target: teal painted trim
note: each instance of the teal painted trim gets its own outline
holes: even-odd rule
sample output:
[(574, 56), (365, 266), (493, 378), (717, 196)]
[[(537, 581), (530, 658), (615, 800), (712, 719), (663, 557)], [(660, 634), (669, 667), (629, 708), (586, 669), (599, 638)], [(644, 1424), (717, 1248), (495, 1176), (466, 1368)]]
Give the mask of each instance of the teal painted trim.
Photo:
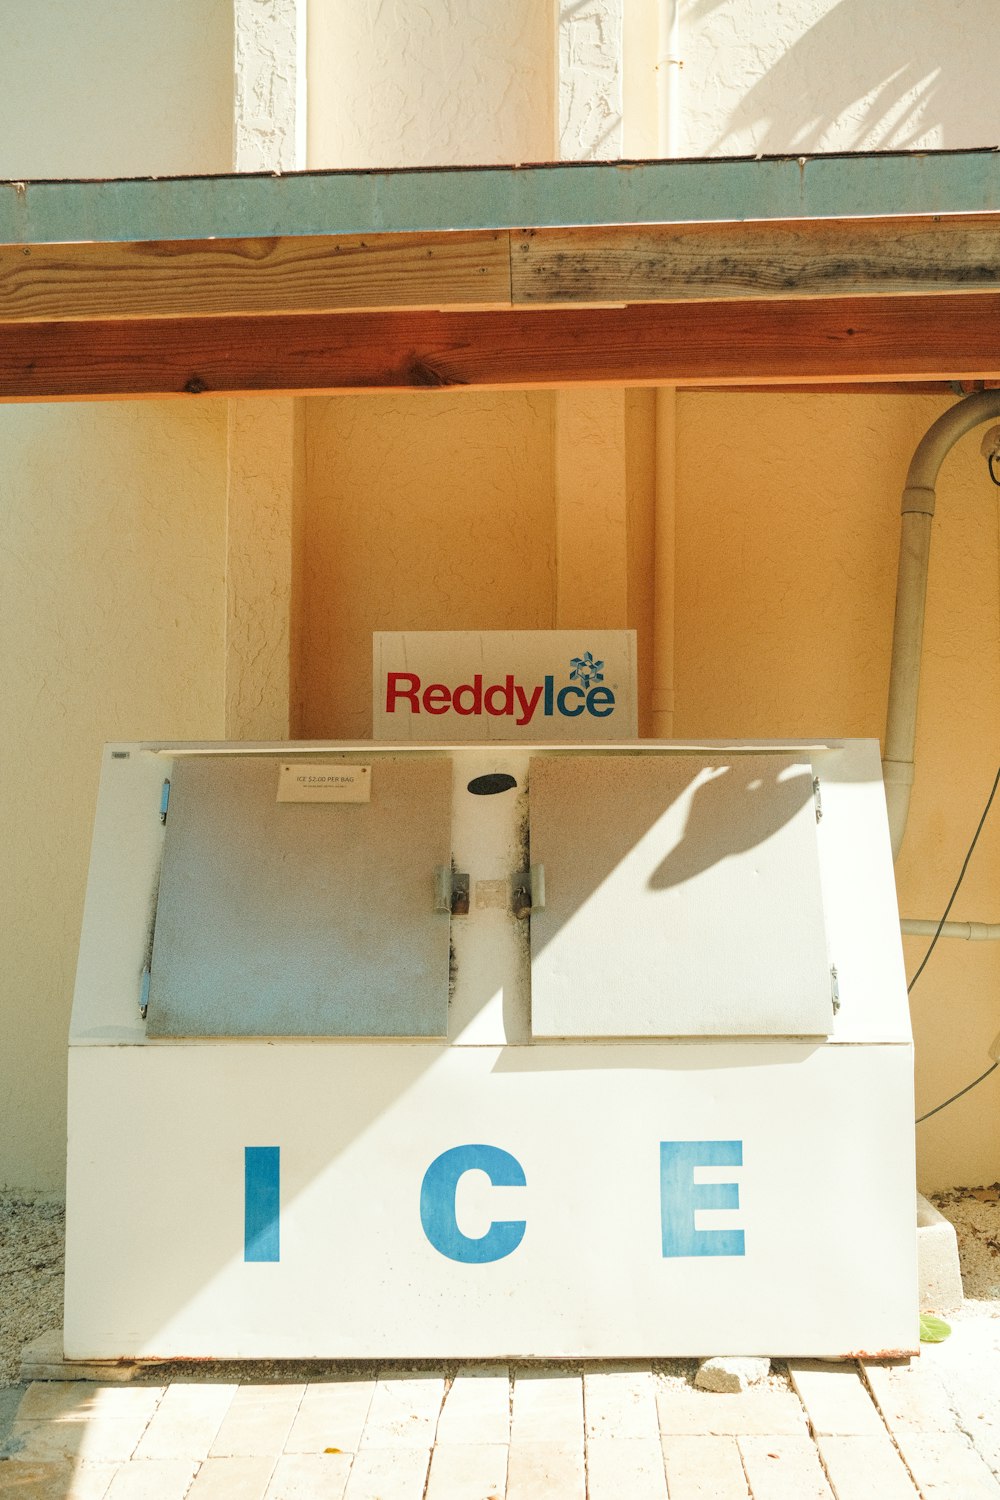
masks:
[(282, 176), (240, 176), (64, 182), (0, 183), (0, 243), (117, 242), (546, 227), (943, 215), (1000, 212), (1000, 153), (992, 150), (972, 151), (622, 163), (608, 162), (530, 166), (301, 173)]

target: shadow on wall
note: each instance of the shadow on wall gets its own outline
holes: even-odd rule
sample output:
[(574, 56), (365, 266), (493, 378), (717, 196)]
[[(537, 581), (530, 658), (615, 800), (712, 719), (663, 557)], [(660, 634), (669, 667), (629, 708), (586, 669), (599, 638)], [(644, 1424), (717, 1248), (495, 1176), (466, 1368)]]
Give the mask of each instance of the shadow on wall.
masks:
[(707, 41), (701, 44), (705, 77), (687, 75), (683, 90), (715, 88), (724, 65), (732, 69), (734, 53), (744, 78), (760, 75), (729, 113), (725, 129), (702, 149), (723, 154), (892, 149), (984, 147), (998, 144), (1000, 125), (995, 108), (995, 60), (991, 43), (996, 16), (996, 0), (952, 0), (952, 4), (917, 6), (910, 0), (839, 0), (804, 30), (761, 74), (767, 51), (750, 35), (739, 36), (740, 15), (752, 8), (761, 36), (774, 35), (774, 25), (760, 26), (767, 6), (723, 0), (691, 0), (682, 13), (686, 52), (698, 29), (706, 33)]

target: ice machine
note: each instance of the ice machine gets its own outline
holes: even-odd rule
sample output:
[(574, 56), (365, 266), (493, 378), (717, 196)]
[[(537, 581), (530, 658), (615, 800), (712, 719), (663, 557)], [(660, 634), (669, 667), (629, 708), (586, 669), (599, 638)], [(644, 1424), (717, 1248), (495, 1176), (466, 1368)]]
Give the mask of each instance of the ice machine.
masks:
[(911, 1352), (917, 1334), (911, 1041), (878, 746), (874, 741), (685, 744), (639, 741), (604, 745), (122, 744), (105, 750), (70, 1035), (66, 1357), (463, 1358), (752, 1354), (831, 1356)]

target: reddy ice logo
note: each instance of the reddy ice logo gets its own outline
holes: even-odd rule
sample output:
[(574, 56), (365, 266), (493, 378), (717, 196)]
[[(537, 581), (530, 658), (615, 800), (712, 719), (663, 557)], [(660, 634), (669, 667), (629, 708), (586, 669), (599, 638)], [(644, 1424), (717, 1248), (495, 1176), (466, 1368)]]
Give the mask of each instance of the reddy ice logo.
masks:
[(474, 674), (471, 679), (453, 686), (438, 682), (424, 683), (417, 673), (393, 671), (387, 673), (385, 709), (387, 714), (403, 713), (441, 715), (451, 711), (463, 716), (511, 717), (518, 728), (529, 725), (537, 715), (550, 718), (556, 715), (574, 718), (586, 713), (596, 718), (607, 718), (615, 709), (615, 695), (610, 687), (602, 686), (604, 662), (588, 651), (570, 659), (569, 683), (557, 689), (554, 675), (545, 675), (541, 683), (527, 684), (518, 682), (510, 672), (500, 680), (486, 683), (482, 673)]

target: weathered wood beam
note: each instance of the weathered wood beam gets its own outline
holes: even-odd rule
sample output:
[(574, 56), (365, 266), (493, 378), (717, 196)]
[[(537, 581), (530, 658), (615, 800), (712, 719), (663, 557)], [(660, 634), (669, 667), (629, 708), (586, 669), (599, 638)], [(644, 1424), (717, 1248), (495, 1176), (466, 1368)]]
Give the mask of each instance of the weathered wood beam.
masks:
[(0, 322), (389, 310), (608, 305), (649, 302), (962, 293), (1000, 289), (1000, 215), (951, 218), (657, 226), (423, 234), (0, 247)]
[(749, 385), (763, 383), (1000, 378), (1000, 294), (725, 303), (684, 303), (620, 308), (490, 312), (414, 312), (11, 324), (0, 333), (0, 399), (12, 400), (280, 392), (360, 391), (460, 387), (552, 387), (582, 383)]
[(1000, 217), (993, 215), (951, 217), (643, 226), (521, 230), (512, 235), (512, 302), (523, 305), (610, 304), (682, 300), (874, 296), (997, 290), (1000, 286)]
[(454, 306), (498, 307), (510, 305), (510, 254), (508, 231), (471, 233), (251, 239), (0, 247), (0, 322), (167, 317)]

